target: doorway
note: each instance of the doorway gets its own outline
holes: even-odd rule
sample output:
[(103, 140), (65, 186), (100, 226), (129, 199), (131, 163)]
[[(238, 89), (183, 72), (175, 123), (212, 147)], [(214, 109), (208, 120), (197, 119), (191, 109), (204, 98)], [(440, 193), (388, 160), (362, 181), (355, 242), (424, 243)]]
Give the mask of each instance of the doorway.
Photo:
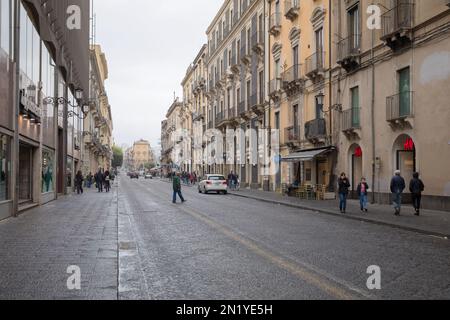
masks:
[(19, 204), (29, 203), (33, 201), (33, 195), (32, 191), (33, 181), (32, 175), (33, 171), (33, 149), (31, 146), (24, 144), (20, 144), (19, 151)]

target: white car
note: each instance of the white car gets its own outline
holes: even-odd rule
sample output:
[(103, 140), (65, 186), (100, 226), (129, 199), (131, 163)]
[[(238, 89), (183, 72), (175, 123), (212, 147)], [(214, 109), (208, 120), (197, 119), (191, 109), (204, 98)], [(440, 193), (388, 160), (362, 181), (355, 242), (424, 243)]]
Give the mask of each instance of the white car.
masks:
[(206, 194), (210, 192), (217, 192), (219, 195), (220, 193), (227, 194), (228, 192), (228, 188), (227, 181), (223, 175), (217, 174), (208, 174), (199, 184), (198, 189), (199, 193), (203, 193)]
[(145, 176), (146, 181), (148, 179), (153, 179), (153, 176), (149, 173), (148, 172)]

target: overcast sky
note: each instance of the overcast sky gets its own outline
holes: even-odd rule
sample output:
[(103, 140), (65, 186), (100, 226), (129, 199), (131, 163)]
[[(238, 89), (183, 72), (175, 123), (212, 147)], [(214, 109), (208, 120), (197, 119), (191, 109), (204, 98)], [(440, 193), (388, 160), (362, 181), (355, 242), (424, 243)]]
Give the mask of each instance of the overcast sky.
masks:
[(94, 11), (96, 15), (96, 42), (101, 45), (108, 61), (109, 75), (106, 86), (112, 110), (114, 125), (114, 137), (117, 145), (125, 144), (130, 145), (141, 138), (149, 140), (154, 148), (159, 146), (161, 122), (173, 100), (174, 91), (182, 99), (181, 82), (189, 65), (194, 59), (206, 40), (206, 30), (223, 2), (223, 0), (177, 0), (167, 1), (145, 0), (94, 0)]

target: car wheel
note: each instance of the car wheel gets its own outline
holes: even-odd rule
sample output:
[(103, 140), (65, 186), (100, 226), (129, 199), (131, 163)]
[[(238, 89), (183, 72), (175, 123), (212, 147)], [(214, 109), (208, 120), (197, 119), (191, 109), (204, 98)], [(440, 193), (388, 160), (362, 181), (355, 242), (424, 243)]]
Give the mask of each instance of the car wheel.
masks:
[(223, 194), (226, 195), (229, 193), (226, 191), (224, 191)]

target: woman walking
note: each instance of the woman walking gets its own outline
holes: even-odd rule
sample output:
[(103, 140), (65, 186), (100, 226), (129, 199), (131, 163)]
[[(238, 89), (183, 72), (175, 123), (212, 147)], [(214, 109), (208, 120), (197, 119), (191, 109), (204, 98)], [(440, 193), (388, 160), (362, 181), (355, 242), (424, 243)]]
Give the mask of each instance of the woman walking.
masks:
[(111, 179), (111, 175), (109, 170), (106, 170), (104, 174), (104, 181), (105, 189), (106, 193), (109, 193), (110, 191), (111, 183), (110, 185)]
[(365, 178), (362, 178), (361, 181), (358, 186), (357, 191), (360, 201), (361, 211), (367, 213), (368, 211), (368, 194), (369, 186), (367, 183)]
[(348, 178), (347, 178), (345, 173), (342, 173), (339, 180), (339, 189), (340, 207), (340, 211), (343, 215), (344, 214), (346, 213), (347, 201), (350, 185)]

